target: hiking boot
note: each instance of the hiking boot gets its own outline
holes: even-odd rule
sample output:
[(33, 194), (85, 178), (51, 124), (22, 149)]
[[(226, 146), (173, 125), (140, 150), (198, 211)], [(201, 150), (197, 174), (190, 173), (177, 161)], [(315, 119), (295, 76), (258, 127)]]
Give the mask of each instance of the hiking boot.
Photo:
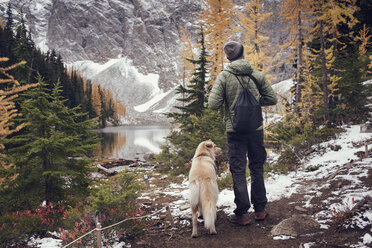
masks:
[(256, 212), (255, 215), (255, 220), (258, 221), (262, 221), (266, 219), (268, 215), (269, 214), (265, 211), (260, 211), (262, 212)]
[(245, 214), (240, 216), (233, 214), (229, 216), (229, 221), (234, 224), (238, 224), (243, 226), (248, 225), (252, 222), (251, 221), (249, 218), (248, 214)]

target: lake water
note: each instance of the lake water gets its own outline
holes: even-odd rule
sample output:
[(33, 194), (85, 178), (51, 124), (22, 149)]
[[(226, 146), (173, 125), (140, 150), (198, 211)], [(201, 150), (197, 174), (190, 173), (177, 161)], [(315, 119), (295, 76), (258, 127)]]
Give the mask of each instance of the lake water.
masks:
[(127, 126), (122, 126), (118, 127), (109, 127), (99, 130), (99, 134), (102, 139), (100, 146), (97, 153), (103, 157), (118, 159), (138, 159), (142, 160), (145, 154), (153, 153), (157, 154), (161, 151), (160, 147), (165, 141), (165, 137), (170, 133), (170, 127), (160, 126), (135, 126), (131, 127)]

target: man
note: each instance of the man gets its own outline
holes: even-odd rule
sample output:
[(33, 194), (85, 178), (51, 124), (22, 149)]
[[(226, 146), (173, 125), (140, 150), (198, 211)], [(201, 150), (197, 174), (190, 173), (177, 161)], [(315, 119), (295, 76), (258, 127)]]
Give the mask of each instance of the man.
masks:
[[(258, 221), (264, 220), (268, 215), (265, 209), (267, 202), (263, 173), (263, 165), (266, 159), (266, 152), (263, 139), (263, 128), (262, 126), (248, 133), (239, 133), (233, 130), (232, 124), (232, 120), (234, 113), (233, 109), (238, 98), (243, 89), (239, 81), (248, 89), (262, 106), (275, 105), (277, 101), (276, 95), (265, 77), (262, 73), (252, 68), (249, 62), (244, 59), (244, 48), (242, 44), (233, 41), (227, 43), (224, 48), (227, 59), (231, 62), (218, 76), (213, 86), (208, 100), (209, 108), (216, 110), (220, 108), (225, 102), (226, 124), (228, 142), (230, 170), (232, 174), (236, 208), (233, 215), (228, 218), (233, 223), (244, 225), (250, 224), (250, 220), (247, 213), (250, 206), (250, 202), (247, 188), (246, 177), (247, 154), (249, 161), (249, 166), (251, 177), (251, 198), (255, 213), (255, 219)], [(256, 80), (257, 84), (247, 74), (252, 75)]]

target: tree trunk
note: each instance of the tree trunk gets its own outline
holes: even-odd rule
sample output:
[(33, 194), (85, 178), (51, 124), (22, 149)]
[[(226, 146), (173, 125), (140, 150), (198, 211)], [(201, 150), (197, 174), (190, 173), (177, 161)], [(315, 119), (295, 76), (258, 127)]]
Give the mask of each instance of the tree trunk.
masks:
[[(296, 91), (296, 113), (300, 118), (301, 114), (301, 110), (299, 104), (301, 103), (302, 99), (302, 85), (303, 81), (302, 70), (303, 63), (302, 46), (303, 37), (302, 36), (302, 30), (301, 26), (302, 24), (301, 13), (300, 10), (297, 14), (297, 24), (298, 34), (297, 55), (297, 75), (296, 82), (297, 80)], [(297, 4), (299, 5), (301, 0), (297, 0)]]
[(321, 49), (320, 54), (321, 62), (322, 74), (323, 94), (324, 107), (326, 123), (327, 127), (330, 127), (331, 123), (330, 121), (329, 108), (329, 94), (328, 89), (327, 70), (326, 65), (325, 46), (325, 40), (323, 34), (323, 23), (321, 20), (319, 23), (319, 33)]

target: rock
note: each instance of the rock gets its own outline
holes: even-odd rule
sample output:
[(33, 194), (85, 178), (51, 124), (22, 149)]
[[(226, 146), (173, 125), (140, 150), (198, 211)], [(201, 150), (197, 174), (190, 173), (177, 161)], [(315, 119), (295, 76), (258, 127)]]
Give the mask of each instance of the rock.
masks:
[(181, 205), (179, 209), (182, 211), (186, 210), (190, 208), (190, 205), (188, 204), (186, 204), (182, 206)]
[(346, 164), (346, 168), (349, 169), (350, 169), (355, 165), (351, 162), (350, 162)]
[(361, 125), (360, 128), (360, 132), (363, 133), (372, 133), (372, 124), (371, 122), (367, 122), (367, 123)]
[(145, 161), (149, 161), (155, 157), (155, 154), (153, 153), (146, 153), (143, 157)]
[(295, 210), (297, 210), (301, 212), (307, 212), (308, 210), (299, 206), (297, 206), (296, 205)]
[(290, 218), (286, 219), (282, 221), (271, 230), (271, 235), (273, 236), (277, 236), (282, 235), (291, 236), (295, 237), (301, 234), (310, 233), (314, 232), (314, 229), (318, 229), (320, 227), (319, 223), (314, 220), (311, 216), (307, 215), (295, 215)]

